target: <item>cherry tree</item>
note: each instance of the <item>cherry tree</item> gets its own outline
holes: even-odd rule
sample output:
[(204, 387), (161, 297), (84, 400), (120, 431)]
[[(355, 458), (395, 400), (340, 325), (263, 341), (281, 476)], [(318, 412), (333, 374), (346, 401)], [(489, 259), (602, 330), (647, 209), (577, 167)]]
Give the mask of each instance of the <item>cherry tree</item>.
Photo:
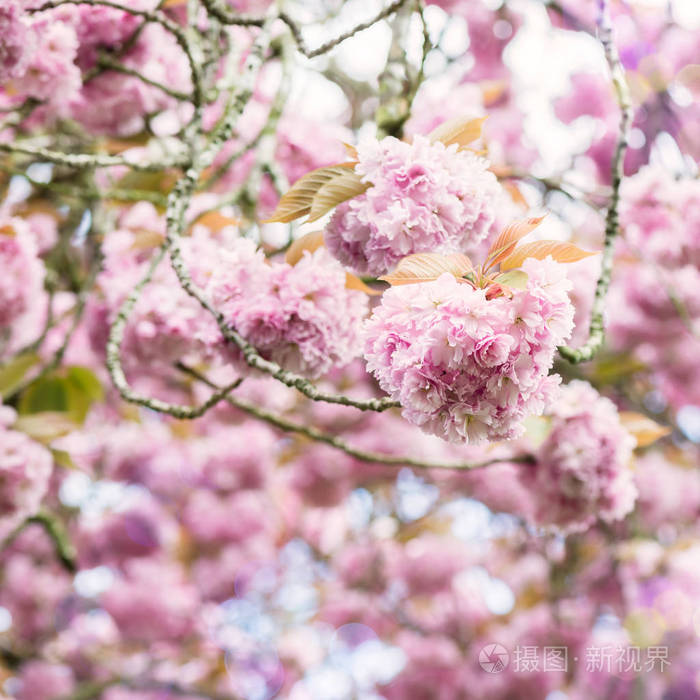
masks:
[(700, 205), (698, 109), (700, 18), (694, 1), (610, 0), (325, 0), (5, 0), (0, 18), (0, 700), (379, 700), (699, 698), (700, 492)]

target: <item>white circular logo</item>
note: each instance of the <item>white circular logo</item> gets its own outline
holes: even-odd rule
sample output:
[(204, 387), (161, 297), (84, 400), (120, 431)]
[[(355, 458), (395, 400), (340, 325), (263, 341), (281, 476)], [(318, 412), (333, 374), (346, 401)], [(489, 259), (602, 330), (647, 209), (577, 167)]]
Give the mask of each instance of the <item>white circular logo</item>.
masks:
[(499, 673), (505, 670), (509, 663), (509, 653), (506, 648), (499, 644), (496, 643), (487, 645), (480, 650), (479, 655), (479, 663), (482, 669), (489, 673)]

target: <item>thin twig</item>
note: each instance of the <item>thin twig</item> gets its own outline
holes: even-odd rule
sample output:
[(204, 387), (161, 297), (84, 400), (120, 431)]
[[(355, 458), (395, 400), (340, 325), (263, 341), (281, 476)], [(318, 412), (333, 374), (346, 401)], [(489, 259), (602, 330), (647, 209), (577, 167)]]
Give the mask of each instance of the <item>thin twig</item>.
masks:
[(8, 548), (27, 527), (33, 524), (38, 524), (43, 528), (51, 540), (57, 557), (64, 569), (72, 574), (77, 570), (75, 550), (62, 526), (49, 512), (40, 512), (27, 518), (4, 539), (0, 546), (0, 552)]
[(225, 387), (219, 389), (200, 405), (194, 406), (184, 406), (141, 395), (134, 391), (129, 384), (122, 367), (120, 355), (125, 330), (129, 316), (144, 287), (150, 282), (155, 271), (165, 256), (167, 250), (164, 244), (151, 261), (144, 276), (135, 286), (122, 304), (114, 321), (111, 326), (106, 349), (106, 364), (114, 385), (125, 400), (145, 407), (158, 412), (170, 415), (179, 419), (193, 419), (201, 416), (218, 403), (229, 393), (239, 386), (242, 380), (238, 379)]
[(30, 9), (29, 13), (42, 12), (66, 5), (78, 5), (101, 6), (119, 10), (134, 16), (141, 17), (146, 21), (159, 24), (171, 33), (185, 54), (189, 64), (193, 88), (192, 101), (196, 108), (201, 106), (203, 102), (203, 86), (200, 77), (200, 67), (184, 30), (176, 23), (161, 12), (135, 9), (111, 0), (49, 0), (36, 9)]
[(127, 66), (103, 54), (98, 57), (98, 66), (106, 70), (110, 70), (134, 77), (140, 80), (144, 83), (160, 90), (167, 95), (179, 101), (192, 101), (192, 95), (187, 93), (176, 90), (155, 80), (149, 78), (138, 71)]
[[(280, 12), (279, 17), (288, 27), (299, 51), (307, 58), (312, 58), (326, 53), (347, 39), (379, 22), (395, 12), (404, 4), (407, 0), (395, 0), (377, 13), (372, 19), (362, 22), (331, 40), (314, 49), (308, 48), (302, 34), (301, 28), (286, 12)], [(263, 26), (264, 19), (234, 14), (218, 0), (202, 0), (203, 3), (210, 15), (216, 17), (222, 24), (246, 26)]]

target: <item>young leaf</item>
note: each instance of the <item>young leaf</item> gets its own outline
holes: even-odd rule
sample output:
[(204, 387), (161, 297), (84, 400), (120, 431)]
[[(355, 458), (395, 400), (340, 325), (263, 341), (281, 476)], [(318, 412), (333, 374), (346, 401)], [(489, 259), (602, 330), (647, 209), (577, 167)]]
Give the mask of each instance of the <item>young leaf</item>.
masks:
[(662, 426), (646, 416), (640, 413), (625, 411), (621, 411), (619, 414), (621, 422), (624, 427), (637, 441), (637, 447), (646, 447), (672, 431), (669, 427)]
[(568, 263), (575, 262), (590, 256), (598, 254), (597, 252), (585, 251), (570, 243), (550, 240), (542, 240), (526, 244), (520, 247), (508, 257), (501, 262), (501, 270), (506, 271), (511, 269), (520, 267), (527, 258), (534, 258), (542, 260), (549, 255), (556, 261), (562, 263)]
[(495, 282), (500, 285), (515, 289), (525, 289), (529, 278), (527, 274), (521, 270), (511, 270), (499, 275), (495, 278)]
[(346, 272), (346, 281), (345, 286), (347, 289), (361, 291), (368, 295), (373, 296), (382, 294), (382, 290), (374, 289), (365, 284), (360, 278), (350, 272)]
[(466, 146), (478, 139), (481, 136), (482, 126), (487, 117), (467, 119), (462, 117), (444, 122), (434, 129), (427, 137), (433, 142), (440, 141), (446, 146), (456, 143), (461, 148)]
[(53, 411), (43, 411), (32, 414), (23, 415), (19, 416), (13, 425), (12, 428), (26, 434), (33, 439), (44, 444), (49, 444), (54, 440), (76, 430), (80, 426), (65, 413)]
[(362, 182), (360, 175), (352, 171), (348, 171), (334, 177), (319, 188), (313, 198), (307, 223), (315, 221), (339, 204), (363, 193), (370, 187), (370, 183)]
[(283, 195), (271, 217), (261, 223), (268, 223), (275, 222), (288, 223), (310, 212), (314, 196), (323, 185), (335, 177), (354, 170), (355, 162), (340, 164), (321, 168), (311, 171), (300, 178), (294, 183), (288, 192)]
[(355, 162), (358, 158), (358, 152), (355, 146), (345, 142), (342, 142), (348, 156)]
[(233, 217), (226, 216), (217, 211), (208, 211), (197, 217), (191, 225), (190, 230), (194, 225), (199, 224), (204, 226), (213, 232), (217, 233), (227, 227), (238, 227), (241, 223), (241, 219)]
[(486, 80), (479, 83), (482, 94), (482, 98), (485, 105), (488, 106), (498, 101), (502, 97), (508, 86), (508, 82), (501, 80)]
[(286, 252), (284, 261), (293, 266), (303, 257), (303, 252), (308, 250), (311, 254), (317, 249), (324, 245), (323, 232), (319, 230), (307, 234), (295, 240), (290, 246)]
[(418, 253), (403, 258), (399, 263), (393, 273), (378, 278), (389, 283), (394, 286), (435, 280), (445, 273), (451, 274), (457, 278), (461, 278), (469, 272), (473, 271), (472, 263), (466, 255), (460, 254), (445, 255), (434, 253)]
[(494, 266), (507, 257), (513, 252), (518, 241), (528, 234), (537, 227), (544, 217), (537, 217), (511, 223), (500, 233), (489, 249), (486, 260), (487, 262), (487, 269)]

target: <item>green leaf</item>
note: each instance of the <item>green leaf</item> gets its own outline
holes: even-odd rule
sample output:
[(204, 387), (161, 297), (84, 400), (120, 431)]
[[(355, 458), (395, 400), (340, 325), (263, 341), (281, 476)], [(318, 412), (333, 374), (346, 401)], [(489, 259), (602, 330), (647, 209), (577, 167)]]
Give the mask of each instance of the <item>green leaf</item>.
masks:
[(22, 394), (18, 408), (21, 415), (49, 412), (65, 414), (72, 421), (78, 424), (83, 422), (92, 404), (102, 399), (104, 394), (103, 389), (99, 381), (92, 371), (86, 368), (77, 366), (64, 369), (40, 379), (30, 385)]
[(53, 456), (54, 461), (57, 465), (69, 469), (74, 470), (78, 470), (79, 468), (75, 463), (70, 455), (66, 450), (52, 449), (50, 450)]
[(70, 408), (70, 396), (71, 386), (66, 379), (53, 375), (40, 379), (32, 384), (23, 392), (18, 406), (20, 414), (33, 414), (48, 411), (62, 413), (68, 412)]
[(34, 353), (25, 353), (15, 357), (6, 364), (0, 368), (0, 398), (4, 398), (11, 395), (21, 384), (27, 372), (39, 362), (40, 358), (38, 354)]
[(67, 369), (66, 378), (74, 385), (90, 398), (94, 401), (101, 401), (104, 397), (104, 390), (99, 380), (93, 371), (85, 367), (77, 366), (72, 366)]

